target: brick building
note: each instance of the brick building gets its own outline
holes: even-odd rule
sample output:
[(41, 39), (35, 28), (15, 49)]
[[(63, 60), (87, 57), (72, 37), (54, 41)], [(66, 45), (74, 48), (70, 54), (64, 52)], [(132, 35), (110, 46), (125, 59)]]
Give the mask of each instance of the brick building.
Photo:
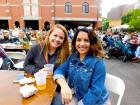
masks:
[(94, 27), (98, 21), (99, 23), (100, 12), (99, 14), (100, 9), (98, 4), (100, 4), (101, 0), (0, 0), (0, 28), (14, 28), (14, 26), (20, 27), (22, 28), (31, 27), (34, 29), (44, 29), (42, 28), (50, 29), (48, 28), (56, 23), (60, 23), (67, 26), (68, 28), (73, 27), (75, 27), (79, 25), (88, 25), (93, 24)]

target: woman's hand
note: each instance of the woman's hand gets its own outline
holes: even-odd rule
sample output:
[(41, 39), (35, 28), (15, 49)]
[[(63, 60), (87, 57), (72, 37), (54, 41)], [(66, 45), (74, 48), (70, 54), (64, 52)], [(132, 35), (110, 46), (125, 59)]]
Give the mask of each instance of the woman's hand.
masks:
[(67, 84), (65, 84), (61, 86), (61, 92), (62, 104), (69, 104), (71, 102), (72, 98), (72, 91)]
[(56, 83), (60, 85), (61, 89), (61, 94), (62, 104), (69, 104), (71, 102), (72, 98), (72, 91), (68, 85), (65, 79), (66, 78), (58, 78), (57, 80), (56, 78)]
[(47, 73), (47, 75), (53, 75), (52, 71), (46, 68), (43, 68), (38, 71), (46, 71)]

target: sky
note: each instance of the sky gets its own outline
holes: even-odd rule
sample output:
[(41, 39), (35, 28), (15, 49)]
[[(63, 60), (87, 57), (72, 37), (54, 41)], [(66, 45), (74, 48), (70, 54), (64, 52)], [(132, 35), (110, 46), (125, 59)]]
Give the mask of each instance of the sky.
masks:
[(103, 17), (107, 17), (107, 12), (113, 7), (117, 7), (118, 5), (127, 4), (132, 4), (137, 2), (139, 0), (102, 0), (102, 6), (101, 4), (102, 8), (102, 12), (101, 12)]

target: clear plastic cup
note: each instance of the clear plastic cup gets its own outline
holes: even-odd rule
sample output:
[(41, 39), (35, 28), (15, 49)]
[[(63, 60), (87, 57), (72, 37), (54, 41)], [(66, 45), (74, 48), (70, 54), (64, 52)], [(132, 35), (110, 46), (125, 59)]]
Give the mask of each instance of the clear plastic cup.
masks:
[(41, 71), (38, 72), (34, 74), (34, 75), (36, 82), (36, 83), (38, 90), (44, 90), (46, 87), (46, 80), (47, 76), (45, 72)]
[(45, 63), (44, 68), (48, 68), (46, 69), (51, 72), (53, 75), (54, 64), (46, 64)]

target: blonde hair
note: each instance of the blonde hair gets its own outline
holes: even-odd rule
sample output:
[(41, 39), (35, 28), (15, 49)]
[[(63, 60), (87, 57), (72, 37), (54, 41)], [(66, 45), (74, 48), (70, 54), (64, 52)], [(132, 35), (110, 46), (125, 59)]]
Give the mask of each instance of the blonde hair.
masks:
[(61, 64), (66, 60), (69, 55), (69, 50), (68, 37), (68, 33), (65, 27), (60, 24), (55, 24), (57, 25), (53, 25), (55, 26), (50, 29), (48, 34), (44, 42), (44, 47), (45, 51), (44, 49), (46, 56), (47, 60), (48, 60), (49, 46), (49, 41), (48, 40), (50, 35), (56, 28), (61, 29), (64, 33), (65, 36), (64, 41), (62, 45), (62, 47), (61, 45), (58, 49), (57, 47), (58, 55), (57, 54), (58, 57), (56, 63)]

